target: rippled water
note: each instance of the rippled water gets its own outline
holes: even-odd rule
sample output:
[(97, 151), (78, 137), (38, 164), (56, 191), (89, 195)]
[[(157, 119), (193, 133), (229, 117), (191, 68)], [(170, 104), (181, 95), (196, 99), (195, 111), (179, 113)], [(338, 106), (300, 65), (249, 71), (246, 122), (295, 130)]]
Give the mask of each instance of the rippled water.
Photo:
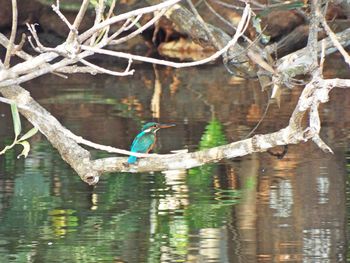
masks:
[[(350, 93), (345, 90), (334, 90), (330, 102), (321, 108), (323, 125), (322, 136), (334, 151), (334, 155), (324, 154), (312, 143), (290, 146), (284, 159), (280, 160), (266, 153), (253, 154), (245, 157), (192, 169), (149, 174), (119, 173), (104, 175), (97, 186), (91, 187), (82, 182), (45, 139), (41, 134), (31, 139), (32, 151), (26, 159), (16, 160), (19, 149), (0, 157), (0, 262), (225, 262), (346, 262), (348, 247), (347, 240), (350, 193), (348, 183), (350, 171), (349, 133)], [(158, 120), (177, 124), (176, 128), (160, 131), (158, 152), (187, 148), (191, 150), (201, 149), (244, 138), (258, 121), (266, 106), (266, 94), (260, 92), (258, 82), (244, 81), (229, 76), (222, 68), (204, 67), (200, 69), (172, 70), (159, 68), (160, 82), (157, 93), (153, 68), (139, 68), (133, 80), (108, 77), (74, 76), (67, 81), (50, 76), (36, 80), (27, 85), (33, 96), (66, 126), (79, 135), (96, 142), (127, 149), (143, 121)], [(257, 132), (264, 133), (284, 127), (297, 100), (300, 88), (285, 92), (280, 107), (272, 105), (265, 120)], [(0, 129), (1, 147), (12, 140), (10, 111), (6, 105), (0, 105), (1, 123)], [(106, 155), (93, 150), (95, 158)], [(31, 126), (24, 121), (25, 131)]]

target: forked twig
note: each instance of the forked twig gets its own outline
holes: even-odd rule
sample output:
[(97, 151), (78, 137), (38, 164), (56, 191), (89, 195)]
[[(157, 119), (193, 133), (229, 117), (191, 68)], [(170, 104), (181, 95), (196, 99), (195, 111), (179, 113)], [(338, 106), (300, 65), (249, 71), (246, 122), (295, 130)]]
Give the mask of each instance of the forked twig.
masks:
[(71, 43), (72, 41), (78, 37), (78, 29), (83, 19), (88, 7), (90, 0), (83, 0), (83, 2), (79, 11), (72, 26), (72, 28), (70, 28), (70, 32), (67, 38), (67, 43)]
[(110, 18), (102, 22), (86, 31), (79, 36), (79, 42), (83, 42), (93, 35), (96, 32), (110, 25), (127, 19), (131, 17), (136, 16), (140, 14), (144, 14), (149, 13), (166, 8), (170, 7), (177, 3), (181, 1), (182, 0), (169, 0), (159, 4), (146, 7), (130, 11)]
[(157, 21), (166, 13), (167, 9), (165, 8), (161, 10), (161, 11), (154, 15), (154, 17), (144, 25), (140, 27), (128, 35), (116, 40), (112, 40), (121, 33), (117, 34), (116, 35), (117, 32), (111, 36), (106, 40), (107, 44), (116, 45), (125, 42), (134, 37), (138, 35), (151, 26)]

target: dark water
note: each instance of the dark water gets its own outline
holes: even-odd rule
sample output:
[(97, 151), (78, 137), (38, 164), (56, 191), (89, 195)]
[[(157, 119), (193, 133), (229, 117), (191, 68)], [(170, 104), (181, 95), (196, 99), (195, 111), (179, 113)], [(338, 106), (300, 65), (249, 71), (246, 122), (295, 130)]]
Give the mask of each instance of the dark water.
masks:
[[(252, 262), (346, 262), (349, 256), (347, 240), (350, 210), (350, 189), (348, 183), (350, 172), (349, 132), (350, 128), (350, 91), (344, 90), (333, 90), (330, 102), (322, 106), (322, 137), (334, 149), (335, 155), (325, 154), (311, 143), (290, 146), (286, 157), (281, 161), (265, 152), (189, 170), (149, 174), (131, 174), (125, 173), (104, 175), (97, 186), (91, 187), (82, 182), (74, 172), (63, 161), (42, 135), (37, 135), (31, 140), (32, 150), (26, 159), (17, 160), (18, 149), (0, 157), (0, 262)], [(260, 118), (266, 106), (266, 93), (261, 93), (257, 81), (243, 81), (230, 76), (220, 67), (209, 66), (198, 69), (183, 70), (140, 68), (134, 77), (121, 79), (105, 76), (75, 76), (66, 81), (53, 76), (47, 76), (27, 84), (33, 96), (67, 127), (77, 134), (96, 142), (126, 149), (144, 121), (154, 120), (177, 124), (176, 128), (161, 131), (159, 135), (158, 152), (187, 148), (191, 150), (201, 149), (241, 139), (247, 135)], [(274, 131), (287, 125), (289, 116), (296, 103), (301, 88), (284, 92), (280, 107), (272, 105), (265, 120), (256, 132), (262, 133)], [(1, 124), (0, 129), (1, 147), (12, 139), (12, 125), (8, 106), (0, 104)], [(95, 158), (106, 155), (93, 150)], [(31, 126), (23, 120), (24, 129), (29, 130)]]

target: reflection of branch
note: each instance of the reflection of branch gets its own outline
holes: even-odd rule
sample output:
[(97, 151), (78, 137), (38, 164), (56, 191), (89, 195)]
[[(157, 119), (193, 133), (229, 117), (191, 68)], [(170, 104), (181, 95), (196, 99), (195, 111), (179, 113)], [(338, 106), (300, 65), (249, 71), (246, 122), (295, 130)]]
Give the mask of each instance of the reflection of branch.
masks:
[(162, 90), (162, 85), (160, 79), (158, 70), (155, 65), (153, 66), (155, 75), (154, 87), (154, 91), (151, 102), (151, 106), (152, 116), (159, 119), (160, 117), (160, 101)]
[(186, 85), (185, 88), (186, 88), (192, 92), (193, 93), (197, 95), (196, 99), (197, 99), (201, 100), (204, 104), (210, 108), (211, 116), (212, 118), (215, 117), (215, 106), (212, 104), (206, 99), (204, 97), (202, 93), (191, 88), (191, 85)]

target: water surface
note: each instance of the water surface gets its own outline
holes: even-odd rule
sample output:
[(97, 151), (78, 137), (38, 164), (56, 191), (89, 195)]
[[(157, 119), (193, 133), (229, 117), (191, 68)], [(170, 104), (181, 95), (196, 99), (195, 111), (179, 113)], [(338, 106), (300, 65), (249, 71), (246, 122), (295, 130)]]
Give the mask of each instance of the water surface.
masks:
[[(321, 107), (322, 124), (322, 137), (334, 151), (334, 155), (323, 153), (312, 143), (290, 146), (287, 155), (281, 160), (266, 153), (259, 153), (194, 169), (145, 174), (114, 173), (103, 176), (96, 187), (88, 186), (73, 172), (41, 134), (31, 139), (32, 151), (26, 159), (17, 160), (18, 149), (0, 157), (0, 262), (233, 262), (346, 262), (348, 255), (347, 241), (350, 191), (348, 184), (350, 169), (349, 137), (350, 91), (344, 90), (332, 90), (331, 101)], [(245, 81), (228, 75), (222, 67), (207, 66), (195, 69), (177, 70), (165, 68), (140, 67), (133, 78), (119, 78), (104, 76), (74, 76), (65, 81), (54, 76), (46, 76), (25, 85), (36, 99), (73, 132), (95, 142), (127, 149), (143, 122), (151, 120), (177, 124), (176, 128), (160, 131), (157, 151), (161, 153), (177, 149), (198, 150), (244, 138), (259, 120), (266, 108), (267, 94), (261, 92), (256, 80)], [(275, 131), (285, 126), (301, 91), (301, 86), (283, 93), (281, 107), (272, 104), (264, 121), (256, 132), (263, 133)], [(7, 105), (0, 105), (1, 123), (0, 129), (1, 147), (12, 138), (11, 116)], [(107, 155), (93, 150), (95, 158)], [(31, 125), (23, 120), (24, 130), (30, 129)]]

